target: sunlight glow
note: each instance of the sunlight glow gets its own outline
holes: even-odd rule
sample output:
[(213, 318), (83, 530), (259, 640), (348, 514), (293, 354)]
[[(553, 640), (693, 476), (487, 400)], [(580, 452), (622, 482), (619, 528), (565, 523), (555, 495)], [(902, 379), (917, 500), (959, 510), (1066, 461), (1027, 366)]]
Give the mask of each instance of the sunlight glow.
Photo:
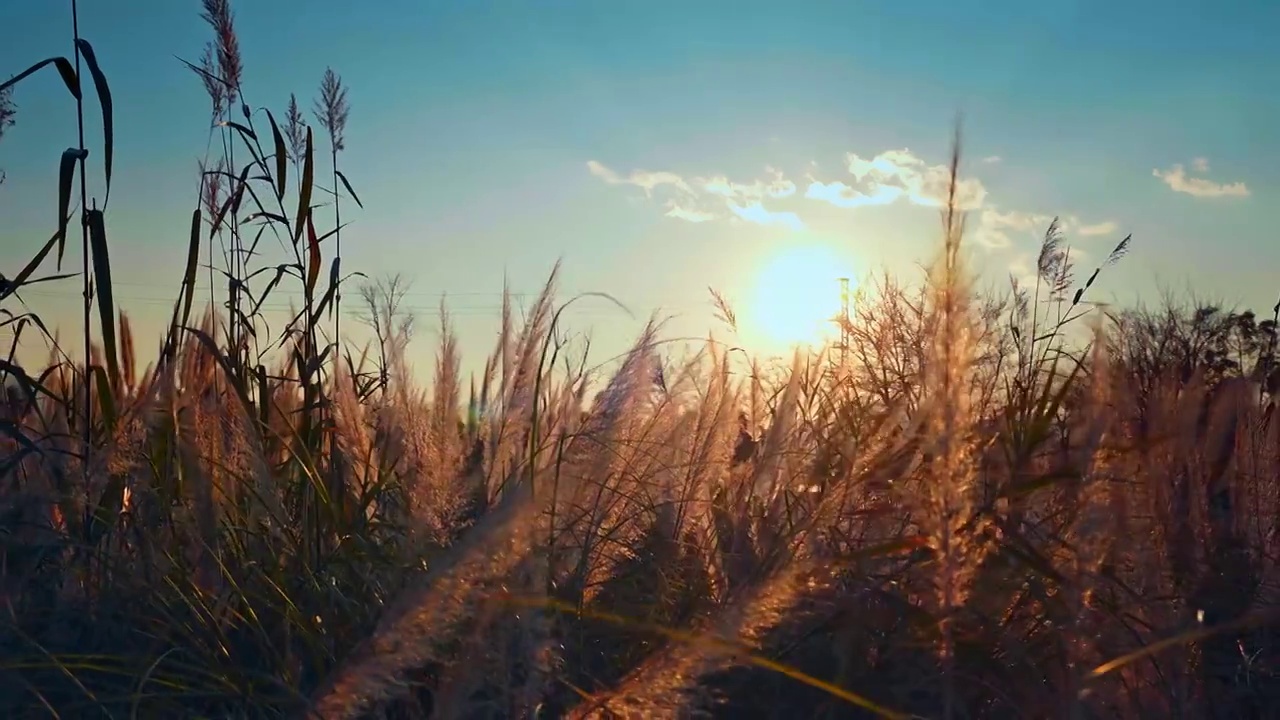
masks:
[(841, 256), (828, 245), (816, 242), (799, 246), (784, 248), (765, 261), (752, 289), (748, 316), (744, 318), (752, 331), (762, 336), (762, 340), (776, 346), (818, 346), (838, 340), (839, 330), (835, 322), (842, 308), (839, 278), (853, 275)]

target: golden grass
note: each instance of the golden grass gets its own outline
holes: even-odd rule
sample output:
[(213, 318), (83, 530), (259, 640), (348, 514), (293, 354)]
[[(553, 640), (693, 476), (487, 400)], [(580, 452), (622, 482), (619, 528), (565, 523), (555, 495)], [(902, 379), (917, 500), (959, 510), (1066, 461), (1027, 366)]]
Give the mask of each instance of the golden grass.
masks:
[[(962, 216), (949, 204), (939, 261), (919, 287), (888, 279), (859, 305), (842, 352), (800, 356), (772, 378), (712, 340), (687, 362), (661, 367), (662, 328), (651, 322), (610, 371), (592, 371), (585, 355), (561, 343), (554, 273), (521, 325), (505, 300), (498, 342), (464, 404), (458, 351), (445, 307), (431, 390), (415, 385), (406, 354), (411, 325), (397, 310), (403, 286), (366, 286), (361, 293), (377, 341), (361, 351), (320, 330), (345, 280), (316, 227), (316, 140), (291, 97), (283, 129), (269, 112), (231, 114), (245, 94), (230, 5), (204, 3), (215, 38), (196, 70), (209, 93), (215, 118), (170, 328), (147, 365), (126, 316), (113, 307), (103, 208), (84, 213), (86, 266), (96, 283), (97, 338), (82, 362), (67, 357), (21, 294), (26, 285), (68, 279), (47, 267), (63, 256), (81, 147), (63, 154), (58, 230), (0, 291), (4, 328), (44, 336), (52, 349), (46, 370), (0, 363), (6, 391), (0, 415), (0, 710), (8, 717), (691, 717), (1259, 717), (1280, 697), (1275, 630), (1280, 435), (1274, 415), (1276, 321), (1211, 308), (1097, 311), (1085, 296), (1103, 269), (1129, 251), (1128, 238), (1081, 284), (1056, 224), (1045, 233), (1036, 287), (985, 298), (967, 282)], [(339, 185), (358, 204), (336, 161), (348, 110), (341, 82), (329, 71), (318, 108), (330, 148), (337, 237)], [(286, 328), (270, 331), (257, 311), (273, 290), (293, 282), (305, 300)], [(212, 274), (220, 244), (230, 289), (195, 323), (201, 251)], [(87, 41), (80, 44), (106, 119), (111, 124), (110, 90)], [(266, 260), (250, 238), (254, 224), (279, 238), (285, 257)], [(59, 57), (31, 69), (56, 68), (74, 96), (84, 95), (75, 63)], [(1087, 314), (1095, 324), (1088, 347), (1073, 346), (1063, 330)], [(952, 186), (961, 173), (957, 136)]]

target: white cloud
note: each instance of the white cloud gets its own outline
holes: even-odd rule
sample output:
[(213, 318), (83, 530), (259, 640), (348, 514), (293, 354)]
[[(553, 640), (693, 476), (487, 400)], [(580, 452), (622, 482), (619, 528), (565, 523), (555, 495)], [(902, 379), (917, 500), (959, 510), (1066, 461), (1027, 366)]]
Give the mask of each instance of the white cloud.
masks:
[[(646, 197), (652, 198), (659, 188), (668, 188), (664, 215), (671, 218), (697, 223), (720, 219), (735, 218), (762, 225), (776, 225), (798, 230), (804, 228), (804, 222), (793, 212), (779, 212), (768, 209), (762, 204), (766, 200), (775, 200), (790, 197), (796, 193), (796, 185), (775, 168), (766, 168), (771, 177), (744, 183), (734, 181), (723, 175), (687, 179), (673, 172), (636, 170), (625, 176), (592, 159), (586, 165), (591, 174), (611, 185), (630, 185), (644, 189)], [(675, 189), (676, 198), (672, 198), (670, 189)], [(709, 203), (719, 208), (708, 207)]]
[[(1216, 183), (1207, 179), (1188, 176), (1185, 166), (1179, 163), (1167, 170), (1153, 169), (1153, 176), (1160, 179), (1174, 191), (1202, 198), (1231, 197), (1248, 197), (1250, 192), (1246, 184), (1242, 181), (1226, 183)], [(1208, 159), (1200, 157), (1192, 161), (1193, 171), (1205, 174), (1209, 169)]]
[[(812, 176), (804, 197), (842, 208), (888, 205), (901, 201), (925, 207), (941, 207), (946, 203), (951, 181), (950, 166), (943, 164), (931, 165), (907, 149), (885, 151), (868, 159), (851, 152), (845, 157), (852, 182), (820, 180)], [(1001, 209), (989, 202), (986, 188), (979, 179), (962, 177), (955, 190), (959, 209), (975, 212), (976, 216), (970, 226), (973, 239), (991, 249), (1007, 248), (1024, 241), (1038, 241), (1054, 218), (1053, 214)], [(1059, 217), (1059, 226), (1064, 234), (1085, 237), (1114, 233), (1117, 225), (1112, 222), (1085, 224), (1073, 214)], [(1000, 162), (998, 155), (983, 159), (986, 164)]]
[(716, 219), (717, 216), (713, 213), (701, 211), (694, 208), (684, 207), (673, 201), (668, 203), (664, 216), (679, 219), (694, 223), (700, 223)]
[(589, 160), (586, 164), (589, 171), (592, 174), (612, 184), (621, 182), (617, 173), (596, 160)]
[(1032, 291), (1036, 286), (1037, 273), (1034, 266), (1034, 260), (1029, 253), (1022, 253), (1010, 261), (1008, 267), (1010, 278), (1017, 283), (1020, 288), (1028, 292)]
[(690, 188), (684, 180), (678, 174), (663, 171), (655, 172), (640, 170), (635, 170), (625, 177), (595, 160), (590, 160), (587, 164), (588, 169), (592, 174), (610, 184), (625, 184), (632, 185), (642, 188), (646, 194), (651, 196), (654, 189), (664, 185), (671, 185), (685, 192), (690, 192)]
[(745, 221), (761, 225), (779, 225), (787, 227), (793, 230), (801, 230), (806, 226), (795, 213), (787, 211), (781, 212), (770, 211), (756, 201), (745, 206), (730, 201), (727, 206), (737, 217)]
[(975, 233), (978, 241), (990, 248), (997, 249), (1010, 247), (1013, 243), (1010, 233), (1025, 236), (1042, 234), (1053, 220), (1053, 215), (1016, 211), (1003, 212), (992, 206), (983, 209), (979, 216)]
[(707, 192), (730, 199), (739, 198), (747, 200), (760, 200), (766, 197), (773, 198), (782, 198), (792, 196), (796, 191), (796, 186), (779, 171), (769, 167), (768, 171), (774, 177), (767, 182), (758, 179), (749, 184), (736, 183), (721, 175), (708, 178), (698, 178), (694, 183)]
[[(648, 200), (661, 202), (665, 217), (696, 223), (730, 220), (801, 231), (807, 226), (803, 219), (785, 204), (800, 193), (795, 182), (773, 167), (766, 168), (766, 176), (744, 181), (719, 174), (686, 177), (669, 171), (634, 170), (625, 176), (594, 160), (586, 163), (591, 174), (611, 185), (628, 185), (641, 188)], [(817, 162), (809, 162), (808, 184), (803, 190), (803, 197), (841, 208), (891, 205), (898, 202), (936, 208), (945, 205), (950, 184), (950, 166), (943, 164), (930, 165), (907, 149), (884, 151), (868, 159), (851, 152), (845, 156), (848, 179), (817, 179)], [(1004, 209), (989, 202), (987, 189), (978, 178), (961, 178), (957, 190), (958, 207), (976, 213), (969, 226), (976, 242), (996, 250), (1038, 241), (1054, 218), (1051, 214)], [(1109, 221), (1086, 224), (1074, 215), (1063, 215), (1058, 223), (1065, 234), (1083, 238), (1111, 234), (1117, 231), (1117, 224)], [(989, 164), (1000, 160), (993, 156), (982, 161)]]
[(902, 195), (902, 189), (889, 186), (880, 186), (876, 188), (874, 195), (864, 193), (838, 181), (827, 183), (814, 180), (810, 185), (805, 194), (806, 198), (824, 201), (837, 207), (850, 208), (872, 205), (884, 205), (892, 202)]
[(1000, 155), (992, 155), (983, 158), (981, 162), (985, 164), (997, 164), (1003, 161)]
[(1002, 212), (993, 206), (984, 210), (981, 214), (982, 223), (996, 227), (1026, 231), (1041, 231), (1047, 228), (1052, 221), (1054, 216), (1048, 214), (1017, 211)]
[[(988, 206), (979, 213), (975, 229), (976, 238), (981, 243), (992, 249), (1007, 248), (1014, 244), (1013, 235), (1025, 240), (1040, 241), (1055, 216), (1049, 214), (1018, 211), (1002, 211), (994, 206)], [(1118, 225), (1114, 222), (1108, 221), (1092, 224), (1085, 224), (1075, 215), (1058, 217), (1059, 229), (1069, 240), (1071, 236), (1091, 237), (1111, 234), (1117, 231)], [(1081, 252), (1072, 249), (1073, 257), (1082, 256)]]
[[(887, 150), (868, 160), (852, 152), (846, 156), (848, 172), (853, 176), (856, 182), (850, 186), (840, 182), (826, 183), (815, 180), (808, 189), (806, 197), (825, 201), (839, 207), (855, 207), (867, 205), (888, 205), (905, 197), (912, 204), (934, 207), (942, 206), (946, 202), (950, 185), (950, 168), (946, 165), (929, 165), (908, 150)], [(957, 205), (963, 210), (975, 210), (983, 206), (987, 192), (981, 181), (975, 178), (961, 178), (957, 187)]]
[(1087, 237), (1112, 234), (1116, 232), (1118, 228), (1116, 222), (1108, 221), (1090, 225), (1081, 225), (1076, 231), (1079, 235)]

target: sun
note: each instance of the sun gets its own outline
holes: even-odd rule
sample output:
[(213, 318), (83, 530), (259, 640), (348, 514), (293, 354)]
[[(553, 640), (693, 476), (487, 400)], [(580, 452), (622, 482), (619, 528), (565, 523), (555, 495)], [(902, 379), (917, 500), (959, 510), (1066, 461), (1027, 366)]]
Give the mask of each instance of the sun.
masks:
[(778, 349), (800, 346), (819, 346), (837, 339), (840, 333), (836, 323), (843, 306), (840, 279), (850, 277), (851, 273), (845, 260), (828, 245), (816, 242), (782, 249), (766, 260), (755, 278), (751, 296), (749, 324), (762, 340)]

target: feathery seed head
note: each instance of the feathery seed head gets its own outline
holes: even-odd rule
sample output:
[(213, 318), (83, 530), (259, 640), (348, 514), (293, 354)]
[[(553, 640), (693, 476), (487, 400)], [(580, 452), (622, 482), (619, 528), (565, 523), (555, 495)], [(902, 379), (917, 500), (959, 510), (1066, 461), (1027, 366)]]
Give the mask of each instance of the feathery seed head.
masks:
[(201, 17), (214, 31), (214, 39), (213, 43), (217, 61), (218, 72), (216, 76), (223, 82), (223, 97), (227, 110), (237, 102), (241, 85), (243, 68), (237, 37), (234, 26), (234, 15), (231, 9), (230, 0), (202, 0), (203, 10)]
[(291, 93), (286, 112), (284, 134), (289, 145), (289, 149), (293, 162), (298, 163), (302, 161), (306, 148), (306, 124), (297, 102), (296, 95)]
[(318, 121), (329, 135), (334, 152), (345, 150), (345, 129), (350, 108), (347, 99), (347, 90), (340, 78), (331, 68), (327, 68), (320, 87), (320, 95), (315, 104), (313, 111)]

